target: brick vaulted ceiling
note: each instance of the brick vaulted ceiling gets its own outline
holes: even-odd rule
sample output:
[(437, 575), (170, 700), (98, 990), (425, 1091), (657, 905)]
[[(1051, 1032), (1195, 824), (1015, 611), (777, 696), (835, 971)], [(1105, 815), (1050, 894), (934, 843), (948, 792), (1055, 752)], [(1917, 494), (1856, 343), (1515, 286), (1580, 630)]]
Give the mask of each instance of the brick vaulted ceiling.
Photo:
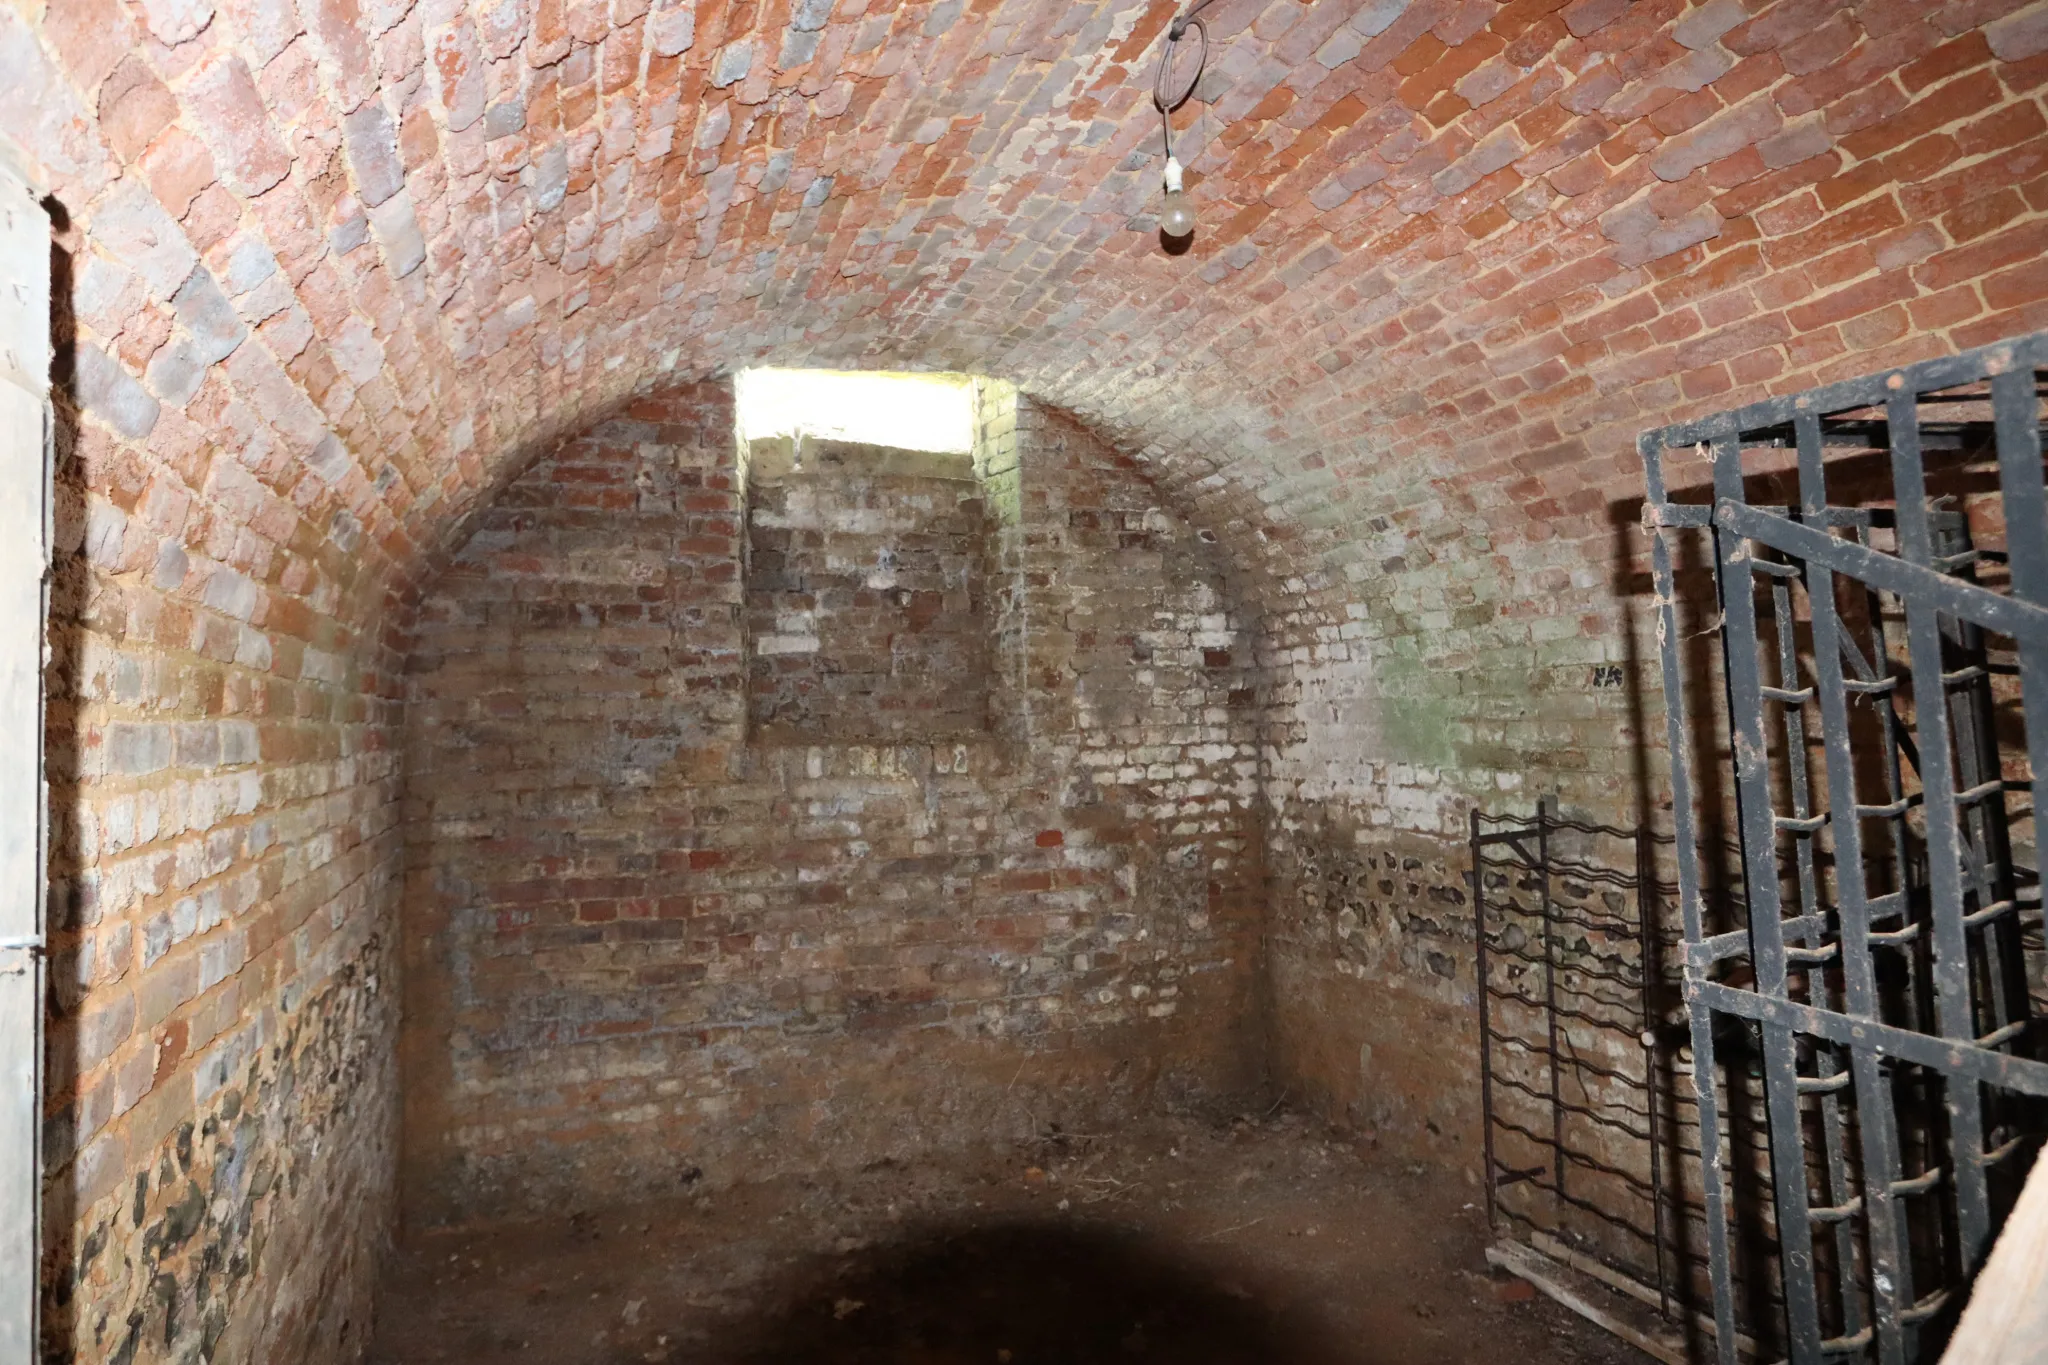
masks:
[(1098, 424), (1255, 563), (1344, 593), (1342, 570), (1502, 554), (1635, 488), (1631, 432), (1668, 416), (2047, 325), (2048, 7), (2019, 0), (1221, 0), (1209, 9), (1210, 70), (1176, 124), (1201, 222), (1191, 251), (1169, 256), (1151, 229), (1161, 164), (1151, 82), (1169, 0), (17, 0), (0, 13), (0, 111), (63, 208), (84, 461), (103, 522), (220, 512), (238, 531), (205, 548), (267, 590), (372, 608), (408, 585), (523, 458), (649, 385), (757, 362), (948, 368), (1000, 374)]

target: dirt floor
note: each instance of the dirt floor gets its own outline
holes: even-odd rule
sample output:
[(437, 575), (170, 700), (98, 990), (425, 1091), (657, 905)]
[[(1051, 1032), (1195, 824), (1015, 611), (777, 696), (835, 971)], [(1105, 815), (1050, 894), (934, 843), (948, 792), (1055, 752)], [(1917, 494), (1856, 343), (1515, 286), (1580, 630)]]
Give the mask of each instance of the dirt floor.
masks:
[(690, 1195), (598, 1215), (436, 1232), (411, 1239), (393, 1259), (383, 1287), (375, 1365), (486, 1365), (490, 1362), (847, 1365), (1141, 1365), (1393, 1365), (1468, 1361), (1523, 1365), (1641, 1365), (1649, 1359), (1487, 1268), (1480, 1192), (1424, 1168), (1391, 1165), (1292, 1114), (1220, 1122), (1168, 1119), (1111, 1140), (1074, 1134), (979, 1158), (902, 1165)]

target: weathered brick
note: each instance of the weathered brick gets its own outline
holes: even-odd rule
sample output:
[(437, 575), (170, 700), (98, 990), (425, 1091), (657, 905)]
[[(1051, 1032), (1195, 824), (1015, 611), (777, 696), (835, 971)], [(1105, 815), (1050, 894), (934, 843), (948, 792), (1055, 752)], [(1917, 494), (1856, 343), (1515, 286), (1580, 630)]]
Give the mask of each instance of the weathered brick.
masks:
[(343, 119), (350, 161), (355, 171), (359, 196), (366, 207), (373, 208), (390, 198), (404, 183), (404, 170), (398, 154), (396, 131), (382, 102), (372, 98)]
[(2011, 62), (2023, 61), (2048, 51), (2048, 11), (2037, 5), (2030, 5), (2024, 9), (1994, 21), (1983, 30), (1985, 40), (1992, 53), (2002, 61)]
[(327, 69), (336, 84), (343, 113), (353, 112), (375, 88), (376, 66), (368, 40), (368, 27), (364, 23), (356, 0), (298, 0), (307, 31), (318, 39), (327, 57)]
[(225, 183), (238, 194), (252, 197), (274, 186), (289, 173), (291, 161), (274, 132), (264, 102), (240, 56), (225, 53), (213, 59), (192, 78), (186, 92), (198, 120), (198, 127), (216, 152)]
[(1715, 43), (1726, 32), (1748, 20), (1748, 12), (1739, 0), (1711, 0), (1707, 4), (1692, 10), (1672, 28), (1672, 38), (1689, 48), (1704, 49)]
[(140, 7), (150, 32), (158, 41), (168, 46), (180, 45), (198, 36), (213, 19), (214, 7), (210, 0), (141, 0)]
[(117, 156), (133, 162), (177, 115), (177, 103), (156, 73), (138, 56), (131, 56), (110, 71), (99, 91), (99, 128)]
[(1660, 178), (1669, 181), (1680, 180), (1701, 167), (1773, 136), (1783, 127), (1783, 117), (1768, 98), (1758, 97), (1721, 113), (1684, 134), (1667, 141), (1651, 161), (1652, 168)]
[[(575, 792), (600, 772), (680, 811), (722, 811), (642, 840), (628, 857), (595, 853), (569, 881), (505, 861), (463, 835), (437, 838), (425, 855), (469, 878), (495, 907), (496, 941), (462, 933), (455, 950), (520, 963), (516, 993), (490, 1002), (489, 1047), (517, 1049), (536, 1084), (573, 1059), (560, 1043), (636, 1034), (719, 978), (727, 999), (769, 1001), (787, 973), (803, 970), (807, 1029), (759, 1051), (760, 1084), (744, 1101), (801, 1110), (815, 1102), (803, 1074), (824, 1064), (843, 1079), (889, 1063), (865, 1042), (960, 1013), (986, 1021), (1046, 1019), (1044, 998), (1066, 1001), (1050, 1027), (1082, 1049), (1100, 1028), (1187, 1017), (1201, 996), (1180, 963), (1211, 962), (1244, 932), (1248, 888), (1215, 895), (1252, 870), (1227, 852), (1248, 812), (1222, 800), (1192, 903), (1163, 888), (1118, 906), (1160, 946), (1139, 971), (1039, 967), (1009, 986), (977, 963), (1111, 953), (1082, 926), (1119, 878), (1093, 859), (1069, 864), (1051, 793), (1073, 780), (1172, 807), (1250, 757), (1251, 713), (1228, 699), (1244, 678), (1240, 633), (1204, 546), (1081, 428), (1051, 415), (989, 409), (1022, 482), (986, 493), (1021, 521), (990, 518), (968, 458), (812, 443), (799, 472), (789, 451), (757, 446), (748, 526), (723, 492), (710, 516), (689, 510), (706, 472), (733, 470), (726, 390), (710, 385), (644, 400), (629, 419), (568, 442), (511, 487), (428, 602), (410, 688), (423, 724), (408, 741), (436, 777), (421, 791), (451, 832), (473, 817), (484, 791), (465, 762), (512, 762), (535, 791)], [(429, 1171), (524, 1169), (527, 1189), (584, 1190), (590, 1175), (468, 1136), (420, 1132), (411, 1157)], [(753, 886), (755, 908), (720, 913), (721, 960), (684, 936), (648, 939), (634, 906), (668, 904), (676, 887), (723, 901), (725, 886)], [(658, 952), (643, 989), (608, 1005), (547, 964), (564, 951), (606, 953), (627, 942)], [(694, 1115), (694, 1095), (725, 1093), (683, 1052), (670, 1098), (644, 1093), (622, 1051), (617, 1103)], [(629, 1163), (658, 1130), (611, 1119), (577, 1165)], [(694, 1120), (694, 1158), (721, 1180), (747, 1139)], [(931, 925), (934, 956), (914, 939), (850, 962), (832, 943), (886, 940), (886, 923)], [(974, 828), (1023, 831), (1000, 874), (962, 842)], [(1161, 1016), (1134, 1010), (1126, 985), (1099, 999), (1105, 981), (1155, 980), (1177, 1007)], [(1129, 847), (1118, 806), (1090, 807), (1086, 848)], [(1077, 929), (1052, 950), (1036, 897), (1071, 896)], [(813, 945), (788, 930), (799, 907), (824, 905), (837, 926)], [(1020, 565), (999, 611), (978, 558), (999, 553)], [(470, 750), (466, 731), (515, 721), (532, 727), (487, 755)], [(504, 648), (528, 662), (515, 694), (483, 659)], [(572, 1024), (552, 1042), (526, 1025), (525, 999)], [(483, 1090), (450, 1097), (457, 1113), (491, 1114), (504, 1101)], [(498, 1196), (465, 1176), (429, 1206)], [(587, 1127), (595, 1116), (546, 1105), (528, 1118)], [(703, 572), (738, 559), (751, 539), (744, 586)], [(601, 650), (606, 670), (593, 676), (561, 650)], [(829, 692), (867, 669), (882, 683)], [(648, 790), (633, 772), (678, 774)], [(573, 698), (602, 699), (599, 710), (559, 709)], [(1207, 698), (1203, 720), (1183, 708), (1190, 697)], [(1005, 732), (1030, 746), (1005, 756)], [(774, 647), (800, 633), (811, 649)]]
[(236, 31), (251, 50), (259, 67), (266, 65), (280, 53), (305, 29), (294, 0), (217, 0), (216, 9), (231, 21)]
[(108, 116), (108, 105), (102, 85), (120, 65), (137, 61), (132, 56), (139, 38), (133, 20), (120, 0), (78, 0), (70, 4), (51, 7), (44, 15), (41, 32), (70, 71), (79, 89), (89, 95), (100, 90), (99, 110), (102, 121)]
[(1574, 36), (1583, 38), (1614, 22), (1626, 12), (1628, 0), (1573, 0), (1562, 10), (1562, 16), (1567, 27)]
[(76, 353), (76, 392), (81, 405), (89, 412), (105, 421), (123, 436), (137, 440), (146, 437), (154, 427), (160, 407), (125, 369), (91, 344), (80, 343)]

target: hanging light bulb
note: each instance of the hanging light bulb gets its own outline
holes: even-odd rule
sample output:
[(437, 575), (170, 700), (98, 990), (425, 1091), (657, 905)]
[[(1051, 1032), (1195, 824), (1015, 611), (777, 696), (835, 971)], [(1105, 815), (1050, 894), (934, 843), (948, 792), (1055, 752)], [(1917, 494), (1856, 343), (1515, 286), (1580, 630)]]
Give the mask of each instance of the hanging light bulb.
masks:
[[(1191, 97), (1205, 70), (1208, 47), (1206, 28), (1199, 14), (1216, 0), (1196, 0), (1185, 13), (1172, 20), (1167, 30), (1155, 76), (1153, 98), (1162, 119), (1162, 141), (1166, 156), (1163, 197), (1158, 223), (1169, 254), (1180, 255), (1195, 229), (1195, 208), (1183, 191), (1183, 168), (1173, 153), (1172, 113)], [(1193, 62), (1175, 63), (1176, 51), (1190, 29), (1194, 30)]]
[(1195, 225), (1195, 211), (1192, 203), (1183, 192), (1182, 167), (1175, 157), (1169, 156), (1165, 164), (1164, 185), (1165, 192), (1159, 217), (1159, 229), (1169, 238), (1185, 238), (1193, 233)]

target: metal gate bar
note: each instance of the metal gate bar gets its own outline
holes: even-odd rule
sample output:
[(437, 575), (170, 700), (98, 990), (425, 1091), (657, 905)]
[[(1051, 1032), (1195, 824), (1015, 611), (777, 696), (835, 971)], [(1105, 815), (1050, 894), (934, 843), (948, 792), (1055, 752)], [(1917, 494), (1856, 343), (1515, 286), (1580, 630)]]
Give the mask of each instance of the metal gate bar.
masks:
[[(1903, 1365), (1906, 1349), (1899, 1304), (1913, 1302), (1910, 1256), (1893, 1203), (1901, 1162), (1887, 1079), (1872, 1048), (1850, 1049), (1863, 1170), (1872, 1177), (1864, 1182), (1877, 1354), (1880, 1365)], [(1865, 884), (1860, 822), (1852, 757), (1846, 744), (1828, 744), (1825, 755), (1836, 856), (1835, 867), (1846, 1015), (1866, 1023), (1878, 1017), (1877, 993), (1869, 939), (1871, 909)], [(1819, 564), (1808, 579), (1813, 647), (1824, 733), (1849, 734), (1847, 685), (1842, 666), (1846, 644), (1840, 637), (1833, 572)], [(1806, 410), (1795, 417), (1802, 515), (1812, 523), (1825, 518), (1827, 508), (1818, 415)], [(1887, 698), (1880, 722), (1886, 739), (1884, 771), (1888, 801), (1904, 818), (1903, 782), (1897, 759), (1896, 718)]]
[[(2015, 863), (2007, 795), (2030, 790), (2048, 755), (2048, 495), (2043, 488), (2040, 375), (2048, 360), (2047, 333), (1643, 434), (1641, 438), (1672, 775), (1680, 914), (1718, 1356), (1733, 1365), (1736, 1322), (1714, 1038), (1717, 1014), (1752, 1022), (1761, 1046), (1785, 1349), (1798, 1365), (1848, 1357), (1900, 1365), (1939, 1345), (1928, 1336), (1981, 1261), (2003, 1209), (1992, 1171), (2036, 1142), (2048, 1089), (2039, 1006), (2028, 994), (2026, 938), (2039, 914), (2039, 875)], [(1722, 651), (1721, 712), (1727, 721), (1746, 905), (1739, 928), (1709, 925), (1698, 860), (1704, 819), (1695, 785), (1672, 539), (1698, 530), (1711, 532)], [(1928, 450), (1947, 463), (1996, 452), (1996, 492), (1954, 511), (1930, 496)], [(1796, 451), (1797, 509), (1753, 500), (1745, 450)], [(1889, 484), (1832, 505), (1830, 446), (1881, 452)], [(1666, 458), (1679, 451), (1711, 458), (1711, 503), (1671, 501)], [(2023, 750), (1999, 742), (1994, 672), (2015, 672), (2026, 733)], [(1838, 590), (1861, 591), (1872, 653), (1866, 658), (1839, 604)], [(2006, 555), (1972, 545), (1972, 507), (2007, 536)], [(2011, 637), (2018, 668), (1994, 668), (1985, 633)], [(2008, 592), (1979, 582), (1979, 565), (2008, 564)], [(1899, 659), (1886, 628), (1895, 603), (1905, 620)], [(1816, 736), (1824, 758), (1817, 786), (1809, 755)], [(1901, 1123), (1910, 1123), (1916, 1163), (1907, 1162)], [(1865, 839), (1866, 823), (1884, 832), (1881, 848)]]

